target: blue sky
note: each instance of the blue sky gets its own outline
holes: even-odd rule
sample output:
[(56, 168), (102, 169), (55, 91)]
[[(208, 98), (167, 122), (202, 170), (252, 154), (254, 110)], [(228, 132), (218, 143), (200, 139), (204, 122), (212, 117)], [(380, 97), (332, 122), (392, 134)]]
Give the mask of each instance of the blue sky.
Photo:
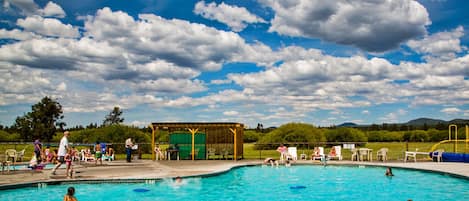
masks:
[(0, 11), (0, 125), (12, 125), (16, 117), (31, 111), (31, 106), (47, 96), (57, 99), (64, 109), (65, 121), (69, 127), (94, 123), (101, 124), (105, 116), (116, 106), (122, 108), (125, 124), (143, 126), (153, 122), (195, 121), (206, 122), (241, 122), (252, 128), (261, 122), (265, 127), (278, 126), (290, 122), (303, 122), (321, 126), (337, 125), (347, 121), (362, 124), (400, 123), (421, 117), (442, 119), (469, 118), (469, 56), (468, 52), (469, 4), (463, 0), (430, 0), (422, 1), (404, 0), (382, 1), (251, 0), (241, 1), (138, 0), (134, 1), (57, 1), (3, 0)]

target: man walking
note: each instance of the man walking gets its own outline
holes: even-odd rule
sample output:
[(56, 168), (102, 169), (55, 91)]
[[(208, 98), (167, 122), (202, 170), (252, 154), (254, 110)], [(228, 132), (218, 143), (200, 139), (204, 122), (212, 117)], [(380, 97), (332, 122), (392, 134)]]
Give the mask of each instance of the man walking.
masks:
[[(53, 175), (57, 174), (56, 173), (56, 171), (64, 162), (65, 164), (65, 157), (68, 152), (69, 146), (68, 138), (67, 138), (69, 135), (69, 131), (66, 131), (65, 130), (64, 135), (60, 141), (58, 152), (57, 154), (58, 158), (58, 163), (53, 169), (51, 173)], [(67, 173), (68, 175), (68, 172)]]
[(126, 152), (127, 156), (126, 158), (127, 162), (131, 162), (131, 156), (133, 144), (131, 138), (128, 138), (125, 142)]

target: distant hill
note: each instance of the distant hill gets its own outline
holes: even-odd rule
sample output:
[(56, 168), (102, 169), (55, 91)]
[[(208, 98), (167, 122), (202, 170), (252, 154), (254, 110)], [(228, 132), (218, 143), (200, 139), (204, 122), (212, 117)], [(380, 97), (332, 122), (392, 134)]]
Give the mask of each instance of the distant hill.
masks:
[[(435, 126), (439, 124), (447, 125), (449, 124), (468, 125), (469, 125), (469, 119), (454, 119), (450, 121), (440, 120), (441, 119), (423, 118), (419, 118), (417, 119), (411, 120), (405, 123), (389, 123), (387, 124), (392, 124), (409, 126), (413, 126), (418, 127), (426, 125), (429, 126)], [(366, 127), (371, 125), (360, 125), (350, 122), (345, 122), (341, 124), (336, 127)]]
[(336, 126), (338, 127), (356, 127), (359, 125), (352, 122), (346, 122), (344, 123), (343, 123), (339, 125)]
[(417, 119), (411, 120), (408, 122), (404, 124), (408, 125), (417, 126), (421, 126), (425, 125), (425, 124), (429, 126), (433, 126), (439, 124), (445, 124), (449, 123), (443, 120), (427, 118), (419, 118)]

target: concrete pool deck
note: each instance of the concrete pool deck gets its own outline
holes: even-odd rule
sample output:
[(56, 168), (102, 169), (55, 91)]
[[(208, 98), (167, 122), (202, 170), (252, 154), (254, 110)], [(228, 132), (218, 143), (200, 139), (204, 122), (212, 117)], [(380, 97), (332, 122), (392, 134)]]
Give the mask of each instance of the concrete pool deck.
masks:
[[(0, 189), (9, 188), (6, 186), (43, 182), (91, 181), (95, 180), (142, 179), (155, 179), (172, 178), (178, 176), (184, 177), (211, 174), (222, 172), (238, 166), (255, 165), (261, 164), (263, 160), (241, 160), (237, 161), (225, 160), (206, 160), (188, 161), (184, 160), (178, 161), (162, 161), (140, 160), (135, 160), (130, 163), (123, 161), (103, 162), (102, 166), (95, 166), (94, 163), (85, 163), (74, 165), (76, 173), (73, 179), (67, 179), (65, 175), (65, 169), (61, 169), (57, 170), (57, 175), (50, 175), (51, 170), (43, 170), (40, 172), (34, 172), (30, 170), (19, 170), (0, 173)], [(368, 162), (346, 161), (328, 161), (328, 165), (351, 165), (382, 166), (400, 168), (418, 169), (428, 171), (445, 173), (468, 179), (469, 179), (469, 163), (461, 163), (443, 162), (439, 163), (433, 162), (410, 162), (406, 163), (400, 162)], [(300, 160), (292, 165), (301, 164), (312, 164), (321, 165), (318, 161), (314, 162), (308, 160), (304, 161)]]

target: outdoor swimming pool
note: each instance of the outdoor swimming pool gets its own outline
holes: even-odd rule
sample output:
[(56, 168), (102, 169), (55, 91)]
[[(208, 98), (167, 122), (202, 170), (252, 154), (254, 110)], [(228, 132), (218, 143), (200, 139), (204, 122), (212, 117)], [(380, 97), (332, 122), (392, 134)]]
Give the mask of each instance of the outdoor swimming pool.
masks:
[[(258, 166), (237, 168), (224, 174), (203, 178), (184, 178), (180, 184), (176, 184), (173, 180), (162, 180), (151, 183), (118, 183), (49, 185), (44, 188), (26, 188), (0, 191), (0, 200), (13, 200), (17, 201), (28, 200), (62, 200), (67, 188), (73, 185), (76, 189), (76, 197), (80, 200), (170, 200), (174, 201), (185, 200), (290, 200), (343, 200), (352, 201), (356, 200), (365, 201), (388, 200), (405, 201), (411, 198), (415, 201), (424, 200), (442, 200), (446, 201), (469, 200), (469, 180), (452, 177), (447, 175), (400, 169), (393, 169), (394, 177), (384, 177), (385, 168), (378, 167), (338, 166), (321, 166), (299, 165), (290, 167), (264, 167)], [(150, 191), (144, 192), (135, 192), (134, 189), (145, 189)]]

